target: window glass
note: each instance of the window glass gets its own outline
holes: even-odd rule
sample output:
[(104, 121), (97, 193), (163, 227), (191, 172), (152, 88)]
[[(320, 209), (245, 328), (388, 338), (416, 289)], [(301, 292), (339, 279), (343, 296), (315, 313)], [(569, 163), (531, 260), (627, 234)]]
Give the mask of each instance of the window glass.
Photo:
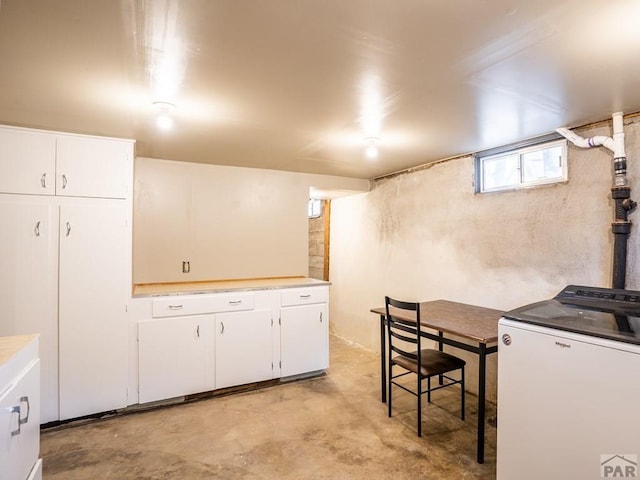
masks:
[(567, 164), (567, 143), (565, 139), (526, 147), (503, 151), (496, 154), (484, 156), (480, 154), (476, 156), (476, 175), (479, 180), (476, 184), (476, 192), (488, 192), (504, 190), (511, 190), (519, 188), (566, 181), (568, 177)]
[(523, 174), (523, 182), (531, 182), (562, 177), (562, 146), (558, 146), (526, 153), (522, 154)]
[(519, 160), (518, 155), (505, 155), (485, 158), (482, 163), (483, 167), (483, 172), (484, 186), (485, 190), (492, 190), (517, 185), (519, 182)]
[(318, 199), (310, 199), (308, 205), (308, 218), (316, 218), (321, 216), (322, 212), (322, 200)]

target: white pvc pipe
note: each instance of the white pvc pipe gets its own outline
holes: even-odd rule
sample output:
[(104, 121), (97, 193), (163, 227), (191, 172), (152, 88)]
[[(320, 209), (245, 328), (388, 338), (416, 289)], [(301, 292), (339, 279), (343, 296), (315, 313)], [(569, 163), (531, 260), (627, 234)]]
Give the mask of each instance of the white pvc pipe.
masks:
[(621, 112), (617, 112), (612, 114), (613, 120), (613, 126), (614, 158), (619, 158), (626, 157), (624, 140), (623, 113)]
[(577, 146), (581, 148), (589, 148), (599, 146), (604, 146), (615, 153), (614, 138), (603, 136), (596, 136), (588, 138), (583, 138), (566, 128), (558, 128), (556, 131)]
[(626, 157), (624, 141), (623, 116), (623, 112), (617, 112), (612, 114), (613, 120), (613, 137), (601, 136), (596, 136), (588, 138), (583, 138), (566, 128), (558, 128), (556, 131), (577, 146), (581, 148), (589, 148), (599, 146), (603, 146), (613, 152), (614, 158), (621, 158)]

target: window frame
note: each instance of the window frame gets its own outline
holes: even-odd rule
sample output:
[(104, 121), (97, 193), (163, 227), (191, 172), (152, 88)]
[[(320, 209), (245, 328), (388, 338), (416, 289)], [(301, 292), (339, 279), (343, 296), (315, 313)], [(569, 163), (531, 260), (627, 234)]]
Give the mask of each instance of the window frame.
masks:
[[(324, 207), (322, 199), (314, 198), (310, 198), (308, 204), (308, 219), (320, 218), (322, 216)], [(313, 211), (315, 210), (314, 205), (318, 205), (318, 214)]]
[[(511, 191), (568, 182), (568, 141), (558, 134), (552, 134), (526, 141), (476, 153), (474, 156), (475, 178), (475, 193), (491, 193)], [(557, 147), (561, 147), (561, 157), (562, 163), (560, 176), (546, 178), (527, 181), (523, 181), (523, 157), (525, 154)], [(518, 182), (513, 184), (490, 188), (485, 188), (485, 173), (484, 166), (486, 160), (494, 160), (503, 157), (511, 156), (516, 154), (518, 158)]]

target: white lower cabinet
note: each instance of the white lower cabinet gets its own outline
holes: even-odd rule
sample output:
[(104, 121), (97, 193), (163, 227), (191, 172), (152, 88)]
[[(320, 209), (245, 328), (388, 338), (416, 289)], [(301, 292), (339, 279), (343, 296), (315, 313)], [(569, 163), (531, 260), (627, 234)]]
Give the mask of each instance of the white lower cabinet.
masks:
[(139, 367), (139, 402), (143, 403), (187, 395), (214, 389), (214, 338), (212, 334), (214, 318), (212, 314), (177, 317), (172, 317), (148, 320), (139, 322), (138, 327)]
[[(38, 462), (40, 447), (40, 361), (38, 357), (38, 341), (36, 336), (31, 340), (5, 363), (0, 365), (0, 433), (0, 479), (20, 480), (32, 478), (37, 478)], [(12, 338), (25, 338), (23, 337), (8, 337)], [(6, 337), (1, 340), (5, 343)]]
[(272, 337), (273, 319), (272, 310), (264, 309), (245, 312), (234, 312), (217, 314), (215, 322), (216, 326), (215, 352), (216, 358), (216, 388), (223, 388), (271, 379), (273, 375), (273, 364)]
[(43, 463), (42, 459), (38, 459), (38, 460), (31, 470), (31, 472), (27, 478), (27, 480), (42, 480), (42, 473)]
[(281, 375), (284, 377), (322, 370), (328, 368), (329, 364), (328, 345), (328, 310), (326, 302), (317, 304), (282, 307), (281, 312)]
[(248, 291), (161, 296), (138, 303), (138, 397), (139, 403), (144, 403), (290, 376), (325, 370), (329, 366), (328, 337), (328, 285), (321, 286), (300, 289), (259, 289)]

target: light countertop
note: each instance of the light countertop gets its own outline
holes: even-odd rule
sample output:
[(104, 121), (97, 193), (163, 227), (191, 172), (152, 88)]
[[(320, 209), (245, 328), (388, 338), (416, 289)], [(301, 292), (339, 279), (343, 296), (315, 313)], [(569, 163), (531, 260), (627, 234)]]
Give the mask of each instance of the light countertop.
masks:
[(27, 335), (11, 336), (4, 337), (0, 337), (0, 366), (4, 365), (8, 361), (26, 345), (39, 336), (36, 334), (31, 334)]
[(232, 291), (247, 290), (273, 289), (331, 285), (326, 281), (305, 277), (279, 277), (275, 278), (244, 279), (234, 280), (221, 280), (186, 282), (135, 284), (133, 288), (133, 297), (158, 296), (188, 294), (228, 292)]

